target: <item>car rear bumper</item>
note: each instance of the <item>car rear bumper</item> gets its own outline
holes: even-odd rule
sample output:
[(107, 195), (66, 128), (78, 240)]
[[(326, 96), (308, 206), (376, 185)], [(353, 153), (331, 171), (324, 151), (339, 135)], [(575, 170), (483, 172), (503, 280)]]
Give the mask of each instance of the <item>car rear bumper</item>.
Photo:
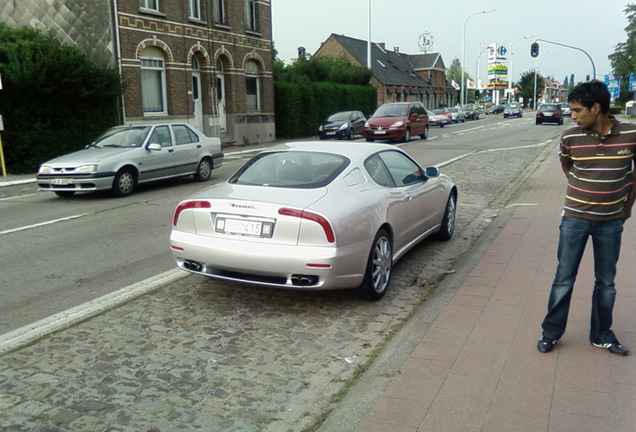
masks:
[(173, 230), (170, 237), (170, 247), (178, 267), (189, 272), (217, 279), (241, 282), (277, 288), (315, 290), (346, 289), (358, 287), (362, 282), (371, 245), (363, 242), (343, 247), (316, 247), (252, 242), (248, 240), (211, 237)]

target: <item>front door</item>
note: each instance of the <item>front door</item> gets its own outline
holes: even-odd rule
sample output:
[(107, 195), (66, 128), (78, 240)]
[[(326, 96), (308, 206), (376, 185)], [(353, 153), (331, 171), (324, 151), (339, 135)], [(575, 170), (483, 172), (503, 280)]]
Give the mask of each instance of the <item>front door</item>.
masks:
[(223, 73), (217, 73), (217, 111), (219, 118), (219, 126), (222, 132), (227, 129), (226, 116), (225, 90), (225, 82)]
[(201, 92), (201, 74), (200, 70), (199, 63), (196, 57), (192, 57), (192, 87), (193, 109), (193, 117), (194, 115), (193, 124), (201, 130), (204, 130), (203, 119), (203, 114)]

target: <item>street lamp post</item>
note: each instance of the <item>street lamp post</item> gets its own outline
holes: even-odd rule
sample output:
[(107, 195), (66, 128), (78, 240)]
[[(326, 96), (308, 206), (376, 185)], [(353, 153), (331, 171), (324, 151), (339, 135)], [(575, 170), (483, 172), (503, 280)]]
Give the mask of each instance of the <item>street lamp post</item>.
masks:
[(461, 83), (460, 104), (463, 105), (465, 104), (465, 89), (466, 83), (464, 82), (465, 68), (465, 33), (466, 23), (470, 17), (480, 14), (485, 14), (495, 12), (495, 9), (490, 9), (488, 10), (479, 11), (471, 14), (466, 17), (463, 23), (462, 32), (462, 49), (461, 72)]
[[(533, 95), (534, 101), (534, 110), (538, 109), (537, 108), (537, 96), (538, 98), (537, 91), (537, 84), (538, 58), (539, 57), (535, 58), (535, 62), (534, 91)], [(556, 51), (551, 50), (546, 53), (547, 54), (551, 54), (555, 52)]]
[(510, 94), (510, 92), (512, 87), (513, 69), (513, 54), (514, 56), (513, 48), (513, 44), (518, 41), (524, 39), (529, 39), (535, 36), (533, 35), (529, 35), (513, 40), (510, 44), (510, 72), (508, 78), (508, 89)]

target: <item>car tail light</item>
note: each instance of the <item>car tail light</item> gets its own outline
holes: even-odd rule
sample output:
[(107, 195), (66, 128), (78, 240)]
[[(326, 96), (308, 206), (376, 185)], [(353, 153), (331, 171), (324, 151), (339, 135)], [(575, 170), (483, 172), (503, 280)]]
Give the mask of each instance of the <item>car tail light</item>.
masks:
[(208, 201), (200, 201), (197, 200), (193, 201), (188, 201), (180, 203), (175, 210), (173, 217), (173, 221), (172, 222), (173, 226), (177, 226), (177, 223), (180, 215), (183, 211), (187, 209), (198, 208), (211, 208), (211, 203)]
[(327, 219), (320, 215), (302, 210), (287, 208), (280, 208), (278, 211), (279, 214), (289, 216), (296, 217), (313, 221), (318, 223), (323, 229), (325, 233), (328, 243), (335, 243), (335, 236), (331, 225)]

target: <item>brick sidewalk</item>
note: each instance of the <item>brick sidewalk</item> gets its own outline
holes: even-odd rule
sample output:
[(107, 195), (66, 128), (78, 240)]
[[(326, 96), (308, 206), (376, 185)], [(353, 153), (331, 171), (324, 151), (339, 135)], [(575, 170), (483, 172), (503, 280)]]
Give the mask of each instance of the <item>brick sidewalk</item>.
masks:
[(593, 283), (593, 261), (590, 244), (585, 254), (573, 296), (568, 329), (553, 353), (542, 354), (537, 351), (536, 343), (541, 334), (540, 325), (546, 311), (549, 292), (556, 265), (558, 228), (566, 181), (555, 156), (545, 167), (511, 217), (446, 306), (441, 311), (410, 356), (373, 406), (363, 417), (358, 427), (358, 432), (441, 432), (511, 432), (585, 432), (636, 432), (636, 293), (634, 289), (636, 253), (636, 218), (627, 222), (617, 280), (617, 298), (613, 327), (620, 341), (633, 352), (629, 357), (620, 357), (591, 346), (588, 341), (590, 303)]

